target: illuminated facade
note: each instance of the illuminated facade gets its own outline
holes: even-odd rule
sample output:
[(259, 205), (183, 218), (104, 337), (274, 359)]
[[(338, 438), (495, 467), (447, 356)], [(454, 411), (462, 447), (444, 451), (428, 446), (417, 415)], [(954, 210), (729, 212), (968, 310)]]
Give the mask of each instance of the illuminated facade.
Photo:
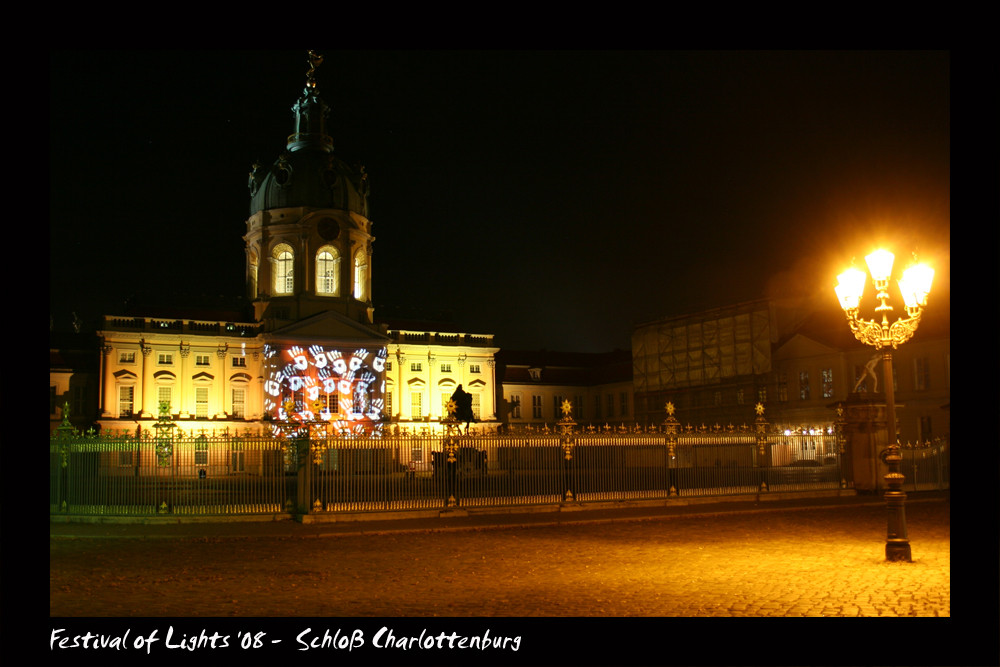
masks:
[(294, 127), (283, 151), (269, 167), (254, 163), (249, 175), (250, 206), (244, 235), (246, 295), (253, 311), (202, 318), (189, 314), (167, 317), (154, 313), (129, 317), (105, 317), (101, 331), (100, 426), (114, 431), (150, 430), (164, 404), (182, 429), (240, 432), (266, 430), (289, 435), (306, 425), (333, 433), (376, 433), (388, 422), (426, 426), (442, 417), (441, 396), (461, 384), (472, 393), (483, 422), (496, 422), (492, 336), (391, 330), (375, 322), (372, 295), (372, 223), (368, 216), (368, 182), (364, 167), (351, 167), (333, 154), (333, 142), (326, 129), (327, 106), (322, 100), (313, 74), (321, 59), (312, 54), (305, 88), (293, 107)]
[(635, 423), (633, 383), (630, 352), (619, 350), (607, 353), (566, 353), (547, 351), (505, 351), (498, 354), (498, 365), (501, 369), (503, 393), (501, 412), (503, 423), (512, 427), (527, 426), (537, 427), (552, 426), (563, 417), (562, 406), (564, 399), (571, 402), (573, 420), (582, 426), (607, 427), (629, 426)]
[(396, 428), (419, 432), (425, 429), (440, 431), (440, 420), (447, 415), (445, 407), (458, 386), (472, 395), (472, 407), (477, 423), (474, 427), (480, 430), (494, 430), (497, 425), (496, 387), (497, 383), (495, 357), (498, 350), (493, 344), (493, 335), (479, 335), (455, 332), (433, 331), (390, 325), (388, 332), (391, 337), (386, 376), (386, 395), (387, 413)]

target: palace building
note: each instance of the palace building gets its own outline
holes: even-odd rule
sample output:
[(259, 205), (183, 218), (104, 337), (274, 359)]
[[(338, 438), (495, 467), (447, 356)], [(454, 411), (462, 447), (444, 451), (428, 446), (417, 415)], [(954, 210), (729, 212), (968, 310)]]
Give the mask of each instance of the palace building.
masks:
[(245, 234), (247, 310), (156, 309), (138, 314), (106, 316), (100, 329), (99, 427), (116, 431), (150, 430), (164, 409), (182, 430), (294, 432), (306, 424), (333, 433), (374, 433), (391, 423), (401, 428), (434, 429), (444, 414), (443, 406), (459, 384), (472, 394), (481, 429), (496, 424), (494, 357), (492, 335), (395, 327), (375, 319), (372, 294), (373, 236), (368, 204), (369, 184), (364, 167), (352, 167), (335, 155), (327, 124), (329, 108), (321, 97), (315, 74), (321, 58), (311, 53), (304, 91), (292, 107), (294, 123), (284, 149), (271, 165), (253, 164), (248, 179), (250, 202)]

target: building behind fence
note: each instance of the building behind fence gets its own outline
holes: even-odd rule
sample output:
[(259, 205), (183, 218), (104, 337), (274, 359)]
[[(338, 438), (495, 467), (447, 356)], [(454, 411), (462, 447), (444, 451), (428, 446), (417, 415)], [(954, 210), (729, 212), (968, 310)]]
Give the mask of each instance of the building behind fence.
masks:
[[(443, 434), (401, 432), (375, 436), (312, 436), (304, 429), (295, 437), (278, 437), (261, 433), (178, 433), (170, 419), (159, 420), (151, 433), (81, 434), (66, 422), (50, 440), (50, 512), (52, 516), (87, 517), (295, 516), (301, 519), (362, 513), (549, 505), (603, 501), (633, 501), (732, 495), (851, 490), (843, 472), (844, 440), (840, 432), (787, 433), (775, 431), (760, 414), (752, 426), (719, 428), (683, 426), (671, 416), (657, 427), (578, 428), (569, 416), (554, 426), (504, 433), (461, 434), (456, 425)], [(948, 442), (904, 447), (904, 470), (908, 490), (940, 489), (949, 486)]]

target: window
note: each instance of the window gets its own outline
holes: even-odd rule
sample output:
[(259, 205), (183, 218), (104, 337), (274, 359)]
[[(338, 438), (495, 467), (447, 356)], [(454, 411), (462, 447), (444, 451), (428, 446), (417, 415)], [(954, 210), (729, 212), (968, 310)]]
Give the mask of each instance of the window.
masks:
[(540, 419), (542, 416), (542, 397), (537, 395), (532, 395), (532, 418), (536, 419)]
[(608, 394), (606, 397), (606, 415), (609, 419), (614, 416), (614, 398), (613, 394)]
[(210, 355), (196, 355), (195, 362), (196, 366), (210, 366)]
[(246, 357), (232, 357), (232, 366), (235, 367), (246, 368)]
[(809, 400), (810, 396), (809, 375), (808, 371), (803, 371), (799, 373), (799, 396), (800, 400)]
[(583, 396), (576, 395), (574, 398), (573, 402), (574, 418), (580, 420), (584, 419), (584, 403)]
[(208, 444), (206, 436), (202, 435), (197, 438), (194, 445), (194, 461), (195, 465), (208, 465)]
[(481, 394), (478, 392), (472, 392), (472, 409), (473, 415), (476, 420), (480, 420), (480, 400)]
[(918, 391), (923, 391), (929, 389), (929, 363), (927, 357), (921, 357), (914, 360), (914, 389)]
[(411, 392), (411, 418), (415, 420), (423, 418), (422, 405), (422, 392)]
[(367, 285), (368, 269), (367, 258), (364, 249), (360, 248), (354, 255), (354, 287), (353, 294), (355, 299), (362, 301), (367, 300)]
[(166, 353), (158, 353), (158, 365), (172, 365), (172, 354)]
[(757, 387), (757, 401), (762, 404), (767, 404), (767, 389), (765, 386)]
[(411, 365), (411, 372), (421, 372), (422, 370), (422, 363), (420, 362), (412, 362)]
[(161, 406), (165, 406), (165, 410), (168, 415), (171, 411), (172, 388), (169, 386), (159, 386), (157, 392), (157, 413), (161, 412)]
[(393, 362), (391, 361), (386, 361), (385, 364), (385, 369), (387, 372), (391, 372), (393, 368)]
[(231, 472), (245, 472), (245, 453), (243, 450), (243, 443), (236, 439), (234, 439), (232, 443), (231, 456)]
[(136, 359), (136, 351), (121, 351), (119, 355), (119, 363), (126, 363), (130, 364), (135, 363)]
[(624, 417), (628, 415), (629, 411), (628, 405), (629, 401), (627, 392), (620, 392), (620, 414)]
[(232, 388), (232, 416), (239, 418), (243, 418), (245, 415), (245, 398), (246, 390), (243, 388)]
[(553, 413), (556, 419), (561, 419), (563, 416), (562, 409), (562, 405), (564, 397), (556, 394), (553, 398), (553, 404), (554, 408)]
[(133, 415), (134, 403), (134, 386), (123, 386), (119, 388), (119, 417), (127, 417)]
[(316, 258), (316, 291), (320, 294), (332, 296), (339, 296), (339, 274), (340, 260), (338, 251), (332, 246), (324, 246), (318, 252)]
[(521, 419), (521, 395), (511, 395), (509, 401), (511, 410), (510, 414), (511, 418), (516, 419)]
[(825, 398), (833, 397), (834, 393), (833, 374), (831, 369), (828, 368), (821, 371), (822, 391), (822, 396)]
[(479, 364), (470, 364), (469, 368), (469, 372), (471, 373), (478, 374), (481, 372), (481, 365)]
[(324, 394), (320, 393), (317, 397), (314, 402), (319, 402), (318, 407), (311, 404), (307, 408), (317, 414), (325, 412), (335, 415), (339, 414), (339, 398), (337, 394)]
[(778, 398), (779, 402), (786, 402), (790, 399), (788, 399), (787, 373), (780, 373), (778, 381)]
[(919, 419), (919, 424), (918, 442), (927, 442), (931, 441), (933, 437), (932, 432), (932, 418), (929, 416), (921, 416)]
[(442, 363), (440, 367), (440, 372), (443, 373), (450, 373), (452, 372), (452, 368), (450, 363)]
[(386, 391), (384, 396), (385, 404), (385, 410), (387, 415), (391, 417), (393, 414), (393, 391)]
[(713, 390), (713, 401), (715, 406), (720, 406), (722, 402), (722, 395), (720, 390)]
[(598, 420), (602, 419), (601, 400), (600, 395), (595, 395), (594, 399), (595, 409), (595, 419)]
[(738, 405), (743, 405), (745, 401), (745, 397), (744, 388), (738, 387), (736, 394), (736, 400)]
[(273, 251), (274, 283), (274, 294), (291, 294), (294, 290), (294, 254), (290, 246), (286, 244), (278, 244)]
[(206, 387), (198, 387), (195, 389), (196, 409), (196, 418), (208, 418), (208, 399), (209, 389)]

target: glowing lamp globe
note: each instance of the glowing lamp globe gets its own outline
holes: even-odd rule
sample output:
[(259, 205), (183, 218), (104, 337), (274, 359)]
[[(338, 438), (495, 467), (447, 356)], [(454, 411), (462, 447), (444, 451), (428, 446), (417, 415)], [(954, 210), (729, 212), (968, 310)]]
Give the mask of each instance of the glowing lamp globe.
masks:
[(910, 267), (905, 270), (902, 278), (898, 283), (907, 308), (915, 308), (925, 305), (930, 290), (934, 275), (934, 269), (925, 264), (921, 263)]
[(893, 253), (883, 249), (879, 249), (868, 255), (865, 259), (872, 277), (876, 281), (887, 281), (891, 273), (894, 257)]
[(864, 272), (854, 268), (850, 268), (838, 276), (839, 283), (835, 288), (836, 293), (844, 310), (852, 310), (858, 308), (864, 289), (867, 278)]

